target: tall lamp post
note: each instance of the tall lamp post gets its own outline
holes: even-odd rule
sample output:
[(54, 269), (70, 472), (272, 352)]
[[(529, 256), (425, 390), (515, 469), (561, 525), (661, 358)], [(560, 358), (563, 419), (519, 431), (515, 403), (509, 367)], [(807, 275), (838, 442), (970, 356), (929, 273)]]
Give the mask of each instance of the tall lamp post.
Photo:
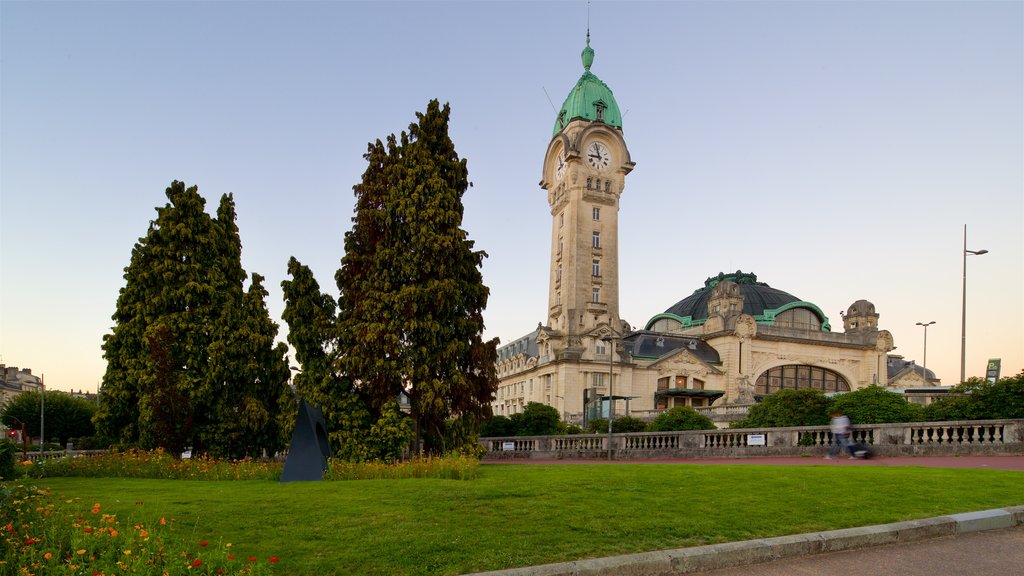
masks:
[(927, 330), (929, 326), (935, 324), (935, 321), (931, 321), (927, 323), (916, 322), (916, 325), (924, 327), (924, 354), (923, 365), (923, 377), (926, 384), (928, 383), (927, 374)]
[(966, 336), (966, 264), (968, 255), (982, 255), (989, 252), (984, 249), (975, 251), (967, 249), (967, 227), (965, 223), (964, 229), (963, 264), (962, 312), (962, 332), (960, 382), (963, 383), (965, 379)]
[(612, 461), (612, 443), (613, 439), (612, 430), (612, 425), (614, 405), (613, 382), (613, 371), (614, 345), (614, 337), (610, 336), (601, 339), (609, 345), (608, 351), (609, 357), (609, 390), (608, 433), (608, 460)]

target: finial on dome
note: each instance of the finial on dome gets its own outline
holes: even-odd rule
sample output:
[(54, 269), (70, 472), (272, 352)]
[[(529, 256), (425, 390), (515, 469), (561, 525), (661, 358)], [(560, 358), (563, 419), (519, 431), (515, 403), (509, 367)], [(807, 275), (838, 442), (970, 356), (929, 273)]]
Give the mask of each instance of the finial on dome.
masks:
[(586, 46), (581, 55), (582, 59), (583, 65), (586, 71), (589, 71), (592, 65), (594, 57), (594, 50), (590, 46), (590, 36), (589, 27), (588, 27), (586, 39)]

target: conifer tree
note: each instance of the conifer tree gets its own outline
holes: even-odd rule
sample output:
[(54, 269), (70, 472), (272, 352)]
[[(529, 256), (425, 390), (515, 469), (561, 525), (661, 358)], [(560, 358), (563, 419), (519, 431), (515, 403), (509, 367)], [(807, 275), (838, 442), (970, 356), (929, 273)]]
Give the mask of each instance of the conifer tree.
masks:
[(357, 203), (352, 229), (345, 235), (345, 255), (336, 279), (341, 292), (339, 322), (340, 368), (356, 383), (372, 414), (381, 415), (385, 405), (406, 390), (419, 436), (427, 453), (441, 453), (471, 443), (482, 420), (490, 415), (489, 404), (496, 388), (496, 340), (482, 342), (483, 314), (489, 291), (483, 284), (480, 269), (485, 253), (476, 249), (461, 226), (463, 213), (462, 197), (469, 185), (466, 160), (460, 159), (448, 134), (450, 109), (433, 100), (406, 133), (369, 144), (365, 159), (369, 162), (361, 183), (354, 187)]
[(336, 304), (332, 297), (322, 292), (310, 269), (293, 257), (288, 262), (288, 273), (292, 279), (281, 281), (286, 305), (282, 317), (289, 326), (288, 340), (302, 369), (293, 378), (297, 395), (323, 411), (329, 438), (336, 455), (342, 459), (356, 461), (369, 459), (372, 452), (367, 445), (372, 419), (349, 379), (339, 374), (336, 367), (338, 344)]
[(197, 188), (175, 181), (166, 191), (168, 203), (157, 209), (157, 219), (151, 222), (146, 235), (135, 244), (113, 318), (115, 325), (102, 346), (109, 366), (104, 376), (96, 422), (99, 433), (122, 445), (152, 448), (172, 429), (184, 435), (179, 441), (199, 453), (210, 451), (221, 456), (242, 456), (280, 447), (282, 434), (266, 415), (275, 414), (288, 377), (283, 347), (272, 344), (278, 328), (270, 319), (263, 302), (267, 294), (256, 274), (248, 293), (244, 291), (245, 272), (241, 265), (241, 247), (232, 195), (222, 197), (216, 218), (209, 217)]

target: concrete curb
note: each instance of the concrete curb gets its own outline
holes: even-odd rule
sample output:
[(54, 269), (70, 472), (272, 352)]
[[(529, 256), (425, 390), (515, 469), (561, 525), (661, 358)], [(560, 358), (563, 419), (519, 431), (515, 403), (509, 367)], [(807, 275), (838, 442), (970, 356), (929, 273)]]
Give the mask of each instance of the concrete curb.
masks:
[(691, 573), (752, 564), (793, 557), (897, 543), (918, 541), (964, 533), (1006, 528), (1024, 525), (1024, 505), (1008, 508), (958, 514), (880, 525), (675, 549), (478, 573), (474, 576), (666, 576)]

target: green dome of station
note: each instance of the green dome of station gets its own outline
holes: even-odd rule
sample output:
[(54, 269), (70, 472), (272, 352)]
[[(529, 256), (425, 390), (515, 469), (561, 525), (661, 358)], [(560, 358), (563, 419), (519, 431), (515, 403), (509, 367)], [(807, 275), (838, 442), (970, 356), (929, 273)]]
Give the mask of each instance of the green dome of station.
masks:
[(565, 100), (556, 118), (553, 130), (553, 135), (558, 133), (573, 120), (578, 118), (590, 121), (599, 121), (622, 130), (622, 117), (617, 103), (610, 88), (590, 71), (594, 56), (594, 51), (590, 46), (589, 31), (587, 37), (587, 44), (581, 55), (585, 71)]

